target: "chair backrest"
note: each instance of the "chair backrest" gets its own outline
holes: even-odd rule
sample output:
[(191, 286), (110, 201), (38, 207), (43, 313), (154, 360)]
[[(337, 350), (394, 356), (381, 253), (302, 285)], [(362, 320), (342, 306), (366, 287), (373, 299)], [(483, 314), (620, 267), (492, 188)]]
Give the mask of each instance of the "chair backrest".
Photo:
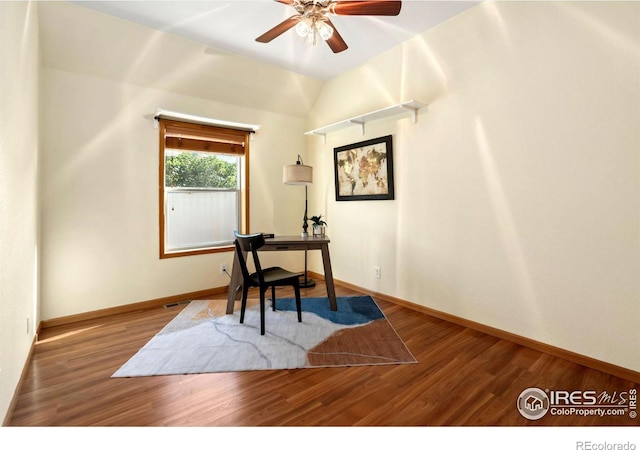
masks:
[(260, 233), (246, 235), (240, 234), (234, 231), (236, 252), (241, 268), (245, 283), (249, 283), (251, 280), (251, 275), (248, 269), (246, 261), (244, 257), (244, 252), (249, 252), (252, 254), (256, 272), (258, 276), (258, 280), (260, 285), (264, 284), (264, 280), (257, 250), (265, 244), (264, 236)]

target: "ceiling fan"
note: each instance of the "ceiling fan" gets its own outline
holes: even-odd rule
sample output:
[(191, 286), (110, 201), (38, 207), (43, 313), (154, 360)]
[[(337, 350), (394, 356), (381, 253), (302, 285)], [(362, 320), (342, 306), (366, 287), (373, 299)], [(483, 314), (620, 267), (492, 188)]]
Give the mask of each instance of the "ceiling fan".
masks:
[(344, 1), (322, 0), (274, 0), (280, 3), (292, 6), (296, 10), (296, 14), (290, 17), (255, 39), (258, 42), (267, 43), (294, 27), (297, 34), (301, 37), (305, 38), (305, 42), (309, 45), (315, 45), (319, 37), (326, 42), (334, 53), (341, 52), (349, 48), (327, 15), (360, 15), (395, 16), (400, 14), (402, 1), (381, 0), (375, 1)]

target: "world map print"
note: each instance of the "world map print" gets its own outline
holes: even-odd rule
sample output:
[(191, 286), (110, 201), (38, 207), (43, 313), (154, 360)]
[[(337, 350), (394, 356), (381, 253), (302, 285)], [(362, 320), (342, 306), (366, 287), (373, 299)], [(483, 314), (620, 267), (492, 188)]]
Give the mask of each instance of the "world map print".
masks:
[(389, 193), (389, 189), (387, 167), (387, 153), (385, 142), (376, 144), (345, 150), (336, 153), (337, 187), (339, 196), (382, 195)]

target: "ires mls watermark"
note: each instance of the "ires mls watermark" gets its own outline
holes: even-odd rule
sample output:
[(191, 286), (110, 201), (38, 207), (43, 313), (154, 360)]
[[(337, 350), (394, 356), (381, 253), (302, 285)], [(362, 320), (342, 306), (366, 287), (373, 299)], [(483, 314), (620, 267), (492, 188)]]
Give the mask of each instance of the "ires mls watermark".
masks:
[(637, 418), (637, 389), (632, 389), (625, 391), (614, 391), (610, 393), (606, 391), (584, 390), (567, 391), (563, 390), (542, 390), (538, 388), (526, 388), (519, 396), (517, 400), (517, 408), (521, 415), (530, 420), (537, 420), (548, 414), (559, 416), (596, 416), (600, 417), (611, 416), (627, 416), (631, 419)]

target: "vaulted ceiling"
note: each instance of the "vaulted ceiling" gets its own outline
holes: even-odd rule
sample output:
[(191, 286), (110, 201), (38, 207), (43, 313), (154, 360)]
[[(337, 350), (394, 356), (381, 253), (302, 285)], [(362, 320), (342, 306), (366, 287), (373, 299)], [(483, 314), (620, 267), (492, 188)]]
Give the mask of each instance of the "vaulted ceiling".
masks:
[(42, 58), (44, 67), (75, 72), (250, 107), (306, 117), (324, 81), (351, 69), (475, 5), (478, 1), (403, 1), (399, 16), (331, 16), (332, 21), (348, 45), (348, 50), (335, 54), (322, 42), (313, 47), (307, 46), (294, 30), (289, 30), (269, 43), (256, 43), (255, 38), (296, 12), (290, 5), (271, 0), (233, 1), (103, 1), (39, 2), (39, 10)]
[(240, 55), (267, 63), (308, 76), (321, 79), (331, 78), (443, 22), (474, 5), (477, 1), (436, 1), (404, 0), (398, 16), (359, 16), (331, 15), (331, 20), (350, 48), (336, 55), (322, 42), (313, 47), (307, 46), (294, 30), (290, 30), (267, 44), (257, 43), (255, 38), (296, 13), (292, 6), (272, 0), (234, 0), (229, 1), (77, 1), (73, 3), (158, 30), (179, 36), (207, 45), (215, 52), (216, 50)]

